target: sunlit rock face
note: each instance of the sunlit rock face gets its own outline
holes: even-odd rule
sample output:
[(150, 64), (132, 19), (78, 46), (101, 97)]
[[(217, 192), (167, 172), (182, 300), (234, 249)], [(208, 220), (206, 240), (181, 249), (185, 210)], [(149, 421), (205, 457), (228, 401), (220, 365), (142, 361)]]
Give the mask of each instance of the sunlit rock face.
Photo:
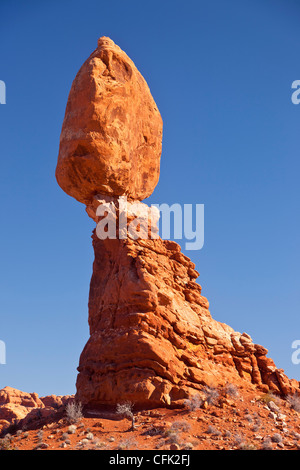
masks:
[(70, 91), (62, 128), (56, 174), (57, 182), (66, 193), (83, 203), (90, 203), (95, 194), (126, 195), (130, 198), (141, 200), (150, 196), (158, 182), (162, 144), (162, 118), (146, 82), (131, 59), (111, 39), (103, 37), (99, 39), (97, 48), (84, 63), (77, 74)]

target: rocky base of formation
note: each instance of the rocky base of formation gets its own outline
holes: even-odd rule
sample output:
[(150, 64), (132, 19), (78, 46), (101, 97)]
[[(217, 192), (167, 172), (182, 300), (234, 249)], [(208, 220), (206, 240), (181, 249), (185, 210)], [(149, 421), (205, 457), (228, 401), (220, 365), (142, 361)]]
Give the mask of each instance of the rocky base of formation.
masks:
[[(116, 409), (111, 411), (99, 410), (87, 410), (83, 413), (69, 413), (67, 407), (62, 410), (61, 406), (46, 415), (45, 411), (46, 407), (40, 407), (47, 397), (39, 399), (36, 394), (26, 394), (13, 389), (2, 390), (1, 395), (10, 396), (11, 400), (22, 400), (23, 405), (15, 403), (15, 409), (28, 403), (28, 413), (34, 419), (14, 420), (13, 425), (5, 428), (0, 435), (0, 450), (107, 450), (111, 451), (134, 450), (184, 451), (185, 457), (193, 450), (300, 450), (299, 398), (293, 396), (286, 400), (281, 399), (269, 393), (260, 392), (255, 386), (244, 381), (238, 386), (229, 383), (226, 387), (212, 388), (204, 387), (195, 400), (188, 401), (183, 408), (177, 409), (164, 408), (137, 411), (133, 408), (134, 421), (116, 413)], [(50, 403), (56, 403), (58, 398), (50, 397)], [(118, 463), (126, 463), (126, 454), (123, 453), (123, 461)], [(7, 405), (2, 404), (0, 411)], [(68, 403), (71, 398), (65, 397)], [(35, 403), (37, 408), (31, 407)]]

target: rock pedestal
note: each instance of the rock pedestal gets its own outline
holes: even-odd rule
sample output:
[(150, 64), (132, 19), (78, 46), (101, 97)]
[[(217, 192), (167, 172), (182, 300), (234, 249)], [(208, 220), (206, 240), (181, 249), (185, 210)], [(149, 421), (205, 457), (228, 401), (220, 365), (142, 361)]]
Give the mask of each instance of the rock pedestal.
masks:
[(201, 286), (197, 283), (198, 273), (193, 262), (183, 254), (177, 243), (160, 239), (145, 239), (99, 239), (94, 230), (93, 243), (95, 255), (89, 300), (89, 317), (90, 337), (81, 355), (77, 383), (77, 399), (87, 406), (112, 405), (125, 401), (130, 401), (139, 407), (181, 406), (185, 399), (198, 392), (206, 385), (213, 387), (243, 381), (247, 381), (258, 386), (263, 390), (285, 395), (293, 393), (298, 388), (298, 382), (289, 380), (267, 355), (267, 349), (254, 343), (247, 333), (240, 334), (225, 324), (213, 320), (210, 313), (208, 300), (202, 295)]

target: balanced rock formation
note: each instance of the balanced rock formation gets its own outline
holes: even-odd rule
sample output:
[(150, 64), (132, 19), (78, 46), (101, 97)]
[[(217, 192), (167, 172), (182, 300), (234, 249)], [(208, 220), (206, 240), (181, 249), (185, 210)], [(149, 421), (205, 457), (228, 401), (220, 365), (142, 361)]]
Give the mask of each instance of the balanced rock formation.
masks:
[(90, 337), (81, 355), (78, 370), (76, 399), (86, 406), (114, 405), (129, 400), (139, 407), (180, 406), (186, 398), (200, 391), (204, 385), (216, 386), (245, 381), (264, 390), (286, 395), (299, 391), (299, 383), (287, 378), (267, 355), (267, 349), (254, 343), (248, 334), (236, 332), (230, 327), (211, 318), (208, 300), (203, 296), (201, 287), (196, 281), (199, 275), (193, 262), (183, 254), (178, 243), (161, 239), (157, 232), (158, 214), (141, 201), (153, 191), (158, 181), (162, 131), (161, 118), (146, 83), (125, 53), (107, 38), (100, 38), (97, 48), (80, 70), (72, 86), (63, 125), (56, 173), (59, 184), (67, 193), (85, 204), (87, 212), (97, 225), (93, 233), (94, 260), (89, 299), (89, 317)]
[(71, 87), (62, 128), (56, 176), (58, 183), (65, 192), (83, 203), (91, 202), (94, 195), (101, 194), (121, 195), (126, 194), (129, 198), (141, 200), (151, 195), (158, 181), (162, 143), (162, 119), (146, 82), (129, 57), (110, 39), (104, 37), (99, 39), (97, 48), (90, 56), (80, 69)]

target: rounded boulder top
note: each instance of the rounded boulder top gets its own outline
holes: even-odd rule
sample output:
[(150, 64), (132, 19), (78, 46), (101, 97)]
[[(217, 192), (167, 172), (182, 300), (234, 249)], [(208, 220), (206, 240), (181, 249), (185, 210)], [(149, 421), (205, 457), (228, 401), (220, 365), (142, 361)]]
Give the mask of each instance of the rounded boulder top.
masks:
[(162, 118), (145, 80), (127, 54), (109, 38), (101, 37), (98, 41), (98, 47), (84, 63), (78, 72), (72, 84), (67, 103), (60, 139), (59, 152), (56, 170), (56, 178), (59, 185), (66, 193), (84, 204), (89, 204), (96, 194), (107, 194), (115, 196), (125, 195), (129, 198), (141, 200), (150, 196), (159, 180), (161, 149), (162, 151)]

